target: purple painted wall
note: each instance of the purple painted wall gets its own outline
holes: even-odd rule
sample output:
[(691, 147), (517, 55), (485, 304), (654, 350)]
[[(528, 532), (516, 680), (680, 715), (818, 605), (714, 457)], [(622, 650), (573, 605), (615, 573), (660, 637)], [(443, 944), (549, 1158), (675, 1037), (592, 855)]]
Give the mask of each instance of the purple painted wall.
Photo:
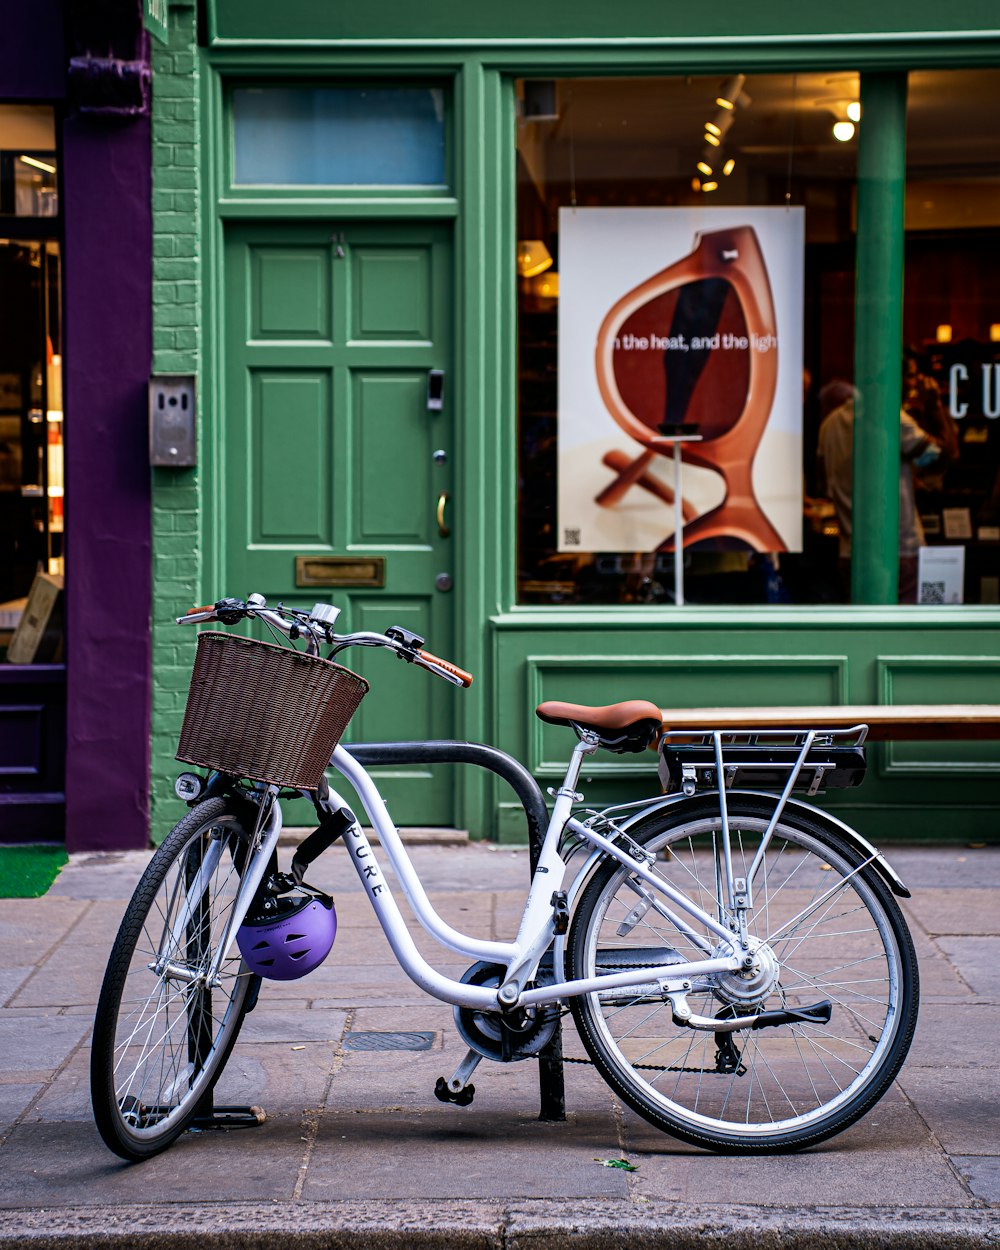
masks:
[(65, 96), (67, 55), (65, 51), (63, 29), (63, 12), (61, 0), (4, 0), (2, 8), (2, 34), (0, 38), (0, 98), (60, 101)]
[(66, 547), (68, 615), (67, 847), (70, 851), (140, 847), (148, 843), (149, 710), (150, 706), (150, 476), (147, 445), (147, 386), (151, 356), (151, 292), (150, 131), (148, 118), (125, 121), (70, 117), (64, 126), (66, 398)]
[[(70, 851), (143, 847), (148, 843), (150, 667), (150, 477), (147, 448), (146, 386), (151, 362), (151, 158), (149, 118), (121, 119), (82, 115), (67, 118), (63, 126), (62, 203), (64, 225), (66, 564), (67, 701), (66, 842)], [(61, 0), (5, 0), (0, 48), (0, 98), (60, 102), (66, 97), (67, 49)]]

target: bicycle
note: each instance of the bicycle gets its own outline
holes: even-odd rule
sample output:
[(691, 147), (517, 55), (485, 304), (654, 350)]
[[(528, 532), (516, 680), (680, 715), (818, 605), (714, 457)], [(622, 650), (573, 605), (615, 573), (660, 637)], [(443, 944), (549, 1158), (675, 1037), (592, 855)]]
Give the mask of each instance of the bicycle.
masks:
[[(432, 908), (373, 779), (339, 740), (368, 685), (333, 659), (350, 646), (376, 646), (463, 688), (473, 677), (424, 650), (424, 639), (398, 626), (381, 633), (335, 633), (336, 607), (270, 609), (261, 595), (193, 610), (179, 622), (235, 624), (256, 618), (304, 651), (215, 630), (201, 632), (178, 758), (200, 764), (208, 775), (184, 771), (174, 787), (190, 809), (156, 851), (126, 911), (109, 959), (95, 1019), (90, 1081), (96, 1123), (107, 1146), (127, 1160), (146, 1159), (171, 1145), (204, 1106), (267, 976), (299, 976), (298, 958), (313, 966), (333, 941), (325, 898), (303, 881), (308, 865), (335, 841), (342, 840), (399, 964), (417, 985), (454, 1008), (456, 1027), (470, 1049), (449, 1080), (438, 1080), (437, 1097), (460, 1104), (472, 1101), (471, 1076), (483, 1057), (506, 1063), (540, 1055), (568, 1009), (591, 1061), (617, 1095), (651, 1124), (683, 1140), (717, 1152), (776, 1153), (817, 1145), (853, 1124), (883, 1096), (905, 1059), (917, 1021), (918, 973), (914, 947), (895, 897), (910, 894), (880, 852), (853, 829), (792, 793), (857, 783), (863, 775), (865, 725), (846, 730), (794, 727), (782, 731), (663, 733), (660, 708), (640, 699), (599, 708), (549, 702), (536, 709), (542, 720), (574, 729), (577, 740), (554, 800), (516, 936), (508, 941), (479, 940), (455, 931)], [(584, 760), (596, 751), (637, 752), (657, 746), (665, 793), (601, 810), (584, 809), (577, 786)], [(418, 953), (366, 831), (325, 777), (331, 767), (354, 787), (415, 916), (440, 945), (475, 962), (458, 981), (439, 973)], [(279, 872), (276, 852), (285, 797), (303, 794), (316, 806), (318, 828), (297, 848), (290, 872)], [(584, 863), (571, 875), (566, 864), (582, 855)]]

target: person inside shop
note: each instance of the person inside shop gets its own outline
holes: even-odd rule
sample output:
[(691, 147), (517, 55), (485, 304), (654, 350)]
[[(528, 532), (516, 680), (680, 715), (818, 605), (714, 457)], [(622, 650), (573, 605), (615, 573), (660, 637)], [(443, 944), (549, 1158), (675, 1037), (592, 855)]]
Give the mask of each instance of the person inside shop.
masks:
[[(838, 379), (826, 384), (819, 392), (820, 422), (818, 446), (818, 475), (834, 505), (839, 529), (839, 572), (845, 599), (849, 599), (852, 523), (853, 426), (856, 411), (860, 411), (860, 394), (850, 382)], [(914, 471), (925, 471), (941, 459), (942, 445), (922, 428), (905, 409), (900, 409), (899, 576), (898, 597), (900, 603), (916, 603), (918, 553), (925, 540), (914, 497)]]

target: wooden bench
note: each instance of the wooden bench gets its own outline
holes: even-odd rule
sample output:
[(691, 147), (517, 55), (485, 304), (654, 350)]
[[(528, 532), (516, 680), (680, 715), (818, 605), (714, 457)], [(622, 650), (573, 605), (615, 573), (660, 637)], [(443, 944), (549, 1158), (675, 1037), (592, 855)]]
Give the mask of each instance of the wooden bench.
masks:
[(718, 729), (732, 731), (753, 728), (841, 728), (866, 723), (869, 727), (867, 741), (1000, 740), (1000, 704), (961, 704), (957, 705), (846, 705), (822, 706), (662, 709), (664, 729), (673, 731)]

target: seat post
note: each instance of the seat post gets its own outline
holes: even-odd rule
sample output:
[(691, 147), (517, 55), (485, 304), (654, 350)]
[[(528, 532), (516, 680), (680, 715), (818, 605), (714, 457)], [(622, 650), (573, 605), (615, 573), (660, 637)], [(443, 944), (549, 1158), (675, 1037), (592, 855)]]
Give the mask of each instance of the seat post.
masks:
[(600, 741), (599, 736), (590, 730), (578, 725), (574, 725), (580, 740), (573, 749), (566, 771), (562, 785), (555, 795), (575, 799), (577, 794), (577, 786), (584, 758), (596, 752)]

